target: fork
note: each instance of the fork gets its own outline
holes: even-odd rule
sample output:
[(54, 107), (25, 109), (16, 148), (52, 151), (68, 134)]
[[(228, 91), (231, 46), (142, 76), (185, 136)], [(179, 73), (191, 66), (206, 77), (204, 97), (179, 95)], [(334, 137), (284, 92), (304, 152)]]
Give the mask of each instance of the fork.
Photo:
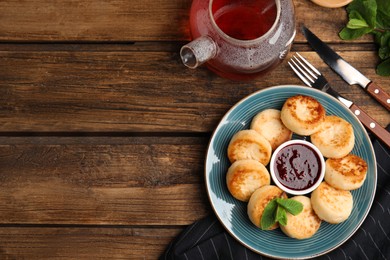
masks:
[(390, 147), (390, 133), (379, 124), (363, 110), (351, 101), (341, 95), (331, 87), (329, 83), (319, 70), (317, 69), (298, 53), (295, 54), (288, 62), (289, 65), (295, 73), (305, 84), (309, 86), (320, 90), (329, 94), (334, 97), (344, 105), (351, 110), (353, 114), (357, 117), (364, 126), (389, 147)]

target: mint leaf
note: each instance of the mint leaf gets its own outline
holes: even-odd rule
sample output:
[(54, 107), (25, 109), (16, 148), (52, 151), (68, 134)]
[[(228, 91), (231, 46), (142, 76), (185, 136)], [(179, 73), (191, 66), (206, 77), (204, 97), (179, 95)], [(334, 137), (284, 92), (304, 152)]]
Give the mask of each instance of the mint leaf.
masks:
[(390, 57), (390, 48), (386, 46), (387, 47), (380, 47), (378, 51), (379, 57), (383, 60), (384, 60)]
[(390, 5), (388, 0), (376, 0), (377, 5), (377, 9), (378, 11), (382, 11), (383, 13), (388, 15), (389, 17), (390, 15)]
[(268, 203), (264, 209), (262, 216), (260, 225), (261, 229), (266, 230), (270, 229), (276, 222), (275, 218), (276, 210), (278, 205), (275, 198)]
[(368, 25), (372, 28), (375, 28), (376, 24), (377, 6), (377, 2), (374, 0), (357, 0), (353, 1), (348, 5), (347, 10), (349, 12), (350, 18), (355, 18), (356, 13), (358, 13), (361, 18), (366, 21)]
[(260, 226), (262, 230), (267, 230), (271, 228), (275, 223), (280, 222), (278, 223), (284, 226), (287, 225), (287, 212), (288, 212), (294, 215), (298, 215), (303, 209), (303, 204), (300, 202), (293, 200), (293, 199), (275, 198), (268, 203), (264, 209), (261, 220)]
[(377, 9), (376, 26), (383, 29), (389, 29), (390, 23), (390, 5), (388, 0), (376, 0), (377, 4)]
[(283, 207), (279, 205), (278, 206), (276, 212), (275, 221), (278, 221), (280, 225), (286, 226), (287, 224), (287, 216), (286, 209)]
[(385, 76), (390, 76), (390, 58), (387, 59), (380, 63), (377, 67), (377, 71), (378, 75)]
[(378, 10), (376, 21), (376, 26), (379, 28), (386, 30), (386, 29), (389, 30), (390, 20), (390, 11), (389, 13), (385, 13), (383, 10)]
[(367, 21), (356, 19), (350, 19), (347, 25), (347, 28), (352, 29), (368, 28), (370, 26), (365, 22)]
[(278, 205), (282, 206), (286, 210), (293, 215), (297, 215), (302, 212), (303, 208), (303, 204), (301, 202), (291, 199), (289, 199), (277, 198), (276, 201)]
[(349, 14), (349, 21), (345, 28), (339, 33), (339, 36), (344, 40), (353, 40), (358, 38), (366, 34), (371, 32), (373, 30), (366, 21), (364, 17), (357, 11), (355, 10), (351, 10)]
[(375, 36), (375, 41), (379, 46), (378, 52), (379, 56), (382, 60), (384, 60), (390, 57), (390, 31), (382, 32), (384, 33), (376, 31), (374, 34)]
[(375, 37), (375, 41), (378, 45), (378, 55), (382, 61), (377, 67), (377, 74), (384, 76), (390, 76), (389, 60), (390, 58), (390, 5), (389, 0), (355, 0), (350, 3), (346, 9), (348, 13), (349, 20), (345, 27), (339, 32), (340, 38), (344, 40), (353, 40), (367, 34), (373, 34)]
[(390, 47), (390, 31), (380, 32), (376, 31), (374, 34), (375, 36), (375, 40), (380, 46), (381, 47)]
[(373, 30), (370, 28), (352, 29), (345, 27), (339, 34), (340, 38), (344, 40), (353, 40), (359, 38), (364, 35), (371, 32)]
[[(351, 10), (349, 14), (349, 18), (350, 20), (348, 23), (350, 22), (351, 21), (359, 21), (363, 23), (364, 23), (365, 26), (363, 27), (370, 27), (364, 17), (356, 10)], [(347, 27), (348, 27), (348, 25), (347, 23)], [(355, 28), (350, 28), (353, 29)], [(360, 26), (359, 28), (361, 28)]]

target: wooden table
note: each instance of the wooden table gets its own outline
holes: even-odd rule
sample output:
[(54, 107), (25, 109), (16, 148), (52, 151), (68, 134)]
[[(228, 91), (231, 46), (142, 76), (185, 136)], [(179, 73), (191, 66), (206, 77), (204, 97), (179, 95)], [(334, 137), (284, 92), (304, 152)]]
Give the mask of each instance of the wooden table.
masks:
[[(204, 184), (204, 164), (206, 148), (212, 132), (224, 114), (233, 104), (255, 91), (280, 84), (302, 84), (284, 62), (271, 73), (252, 82), (233, 82), (219, 77), (204, 68), (189, 70), (182, 65), (179, 55), (179, 48), (190, 39), (188, 28), (190, 0), (132, 0), (69, 1), (57, 0), (0, 0), (0, 259), (43, 259), (47, 258), (68, 259), (156, 259), (174, 237), (188, 225), (212, 212)], [(297, 25), (304, 23), (335, 49), (350, 63), (390, 92), (390, 79), (376, 75), (377, 53), (371, 36), (350, 42), (342, 41), (337, 34), (347, 21), (347, 15), (343, 8), (329, 9), (317, 6), (306, 0), (295, 0)], [(299, 51), (318, 67), (341, 93), (353, 100), (384, 126), (390, 123), (389, 113), (357, 86), (349, 86), (323, 63), (307, 44), (299, 32), (295, 39), (292, 52)]]

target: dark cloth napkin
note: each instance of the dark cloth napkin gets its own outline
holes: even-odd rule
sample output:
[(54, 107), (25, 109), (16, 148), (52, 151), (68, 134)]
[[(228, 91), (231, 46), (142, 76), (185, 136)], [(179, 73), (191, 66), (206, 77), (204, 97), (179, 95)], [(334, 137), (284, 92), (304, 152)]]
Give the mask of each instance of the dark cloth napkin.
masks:
[[(359, 259), (373, 260), (386, 259), (390, 260), (390, 149), (378, 141), (373, 139), (373, 144), (377, 161), (378, 178), (377, 181), (377, 189), (373, 204), (369, 213), (363, 224), (349, 240), (336, 249), (325, 255), (315, 258), (318, 259), (333, 259), (337, 260), (342, 259), (354, 260)], [(222, 260), (229, 259), (235, 260), (266, 259), (270, 258), (262, 256), (246, 248), (229, 235), (215, 215), (211, 215), (196, 222), (189, 226), (175, 239), (169, 244), (165, 252), (161, 255), (160, 260), (210, 260), (218, 259)], [(390, 124), (386, 129), (390, 131)]]

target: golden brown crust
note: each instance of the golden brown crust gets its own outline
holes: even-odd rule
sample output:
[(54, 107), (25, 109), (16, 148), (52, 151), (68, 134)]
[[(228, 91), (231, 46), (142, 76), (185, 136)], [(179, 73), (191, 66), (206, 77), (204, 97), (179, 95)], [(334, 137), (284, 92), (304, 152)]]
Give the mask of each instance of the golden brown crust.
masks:
[(241, 201), (247, 202), (254, 191), (262, 186), (270, 184), (270, 175), (268, 171), (264, 165), (257, 161), (253, 160), (240, 160), (233, 163), (229, 168), (226, 176), (227, 186), (232, 196)]
[(266, 166), (269, 162), (271, 157), (272, 149), (270, 143), (262, 136), (254, 130), (241, 130), (234, 135), (231, 140), (229, 144), (227, 153), (229, 159), (232, 163), (237, 160), (250, 159), (256, 160)]
[(355, 138), (353, 128), (351, 124), (345, 120), (337, 116), (331, 115), (325, 117), (325, 121), (324, 121), (320, 130), (312, 135), (311, 136), (311, 140), (314, 145), (318, 148), (325, 157), (332, 158), (340, 158), (345, 156), (351, 152), (354, 146)]
[(367, 163), (363, 159), (358, 156), (351, 154), (344, 157), (336, 159), (328, 159), (326, 162), (325, 180), (332, 186), (338, 189), (348, 190), (352, 190), (360, 188), (363, 184), (366, 178), (368, 168)]
[[(272, 185), (265, 185), (254, 192), (251, 197), (248, 204), (247, 212), (250, 219), (252, 223), (258, 227), (260, 227), (261, 219), (264, 209), (269, 202), (273, 199), (278, 197), (287, 198), (287, 195), (280, 189), (276, 186)], [(278, 224), (276, 224), (269, 229), (274, 229), (278, 227)]]
[(252, 120), (250, 128), (256, 131), (264, 137), (269, 141), (273, 151), (281, 144), (291, 139), (292, 135), (292, 131), (285, 126), (281, 120), (280, 116), (281, 112), (276, 109), (266, 109), (257, 114)]
[(320, 227), (321, 223), (321, 219), (317, 215), (312, 208), (310, 198), (303, 196), (297, 196), (290, 198), (297, 201), (302, 203), (304, 207), (302, 212), (295, 216), (287, 212), (287, 226), (280, 226), (282, 231), (288, 236), (293, 238), (300, 239), (306, 239), (311, 237), (317, 232)]
[(284, 104), (281, 111), (281, 119), (284, 125), (292, 131), (298, 134), (303, 135), (310, 135), (314, 133), (318, 130), (325, 118), (326, 111), (323, 107), (320, 102), (313, 98), (308, 96), (299, 95), (288, 98)]
[(312, 192), (311, 196), (311, 200), (312, 206), (317, 215), (323, 220), (327, 222), (332, 224), (336, 224), (340, 223), (348, 218), (352, 211), (353, 203), (353, 199), (352, 195), (349, 191), (336, 189), (331, 186), (326, 182), (322, 182), (318, 188)]

